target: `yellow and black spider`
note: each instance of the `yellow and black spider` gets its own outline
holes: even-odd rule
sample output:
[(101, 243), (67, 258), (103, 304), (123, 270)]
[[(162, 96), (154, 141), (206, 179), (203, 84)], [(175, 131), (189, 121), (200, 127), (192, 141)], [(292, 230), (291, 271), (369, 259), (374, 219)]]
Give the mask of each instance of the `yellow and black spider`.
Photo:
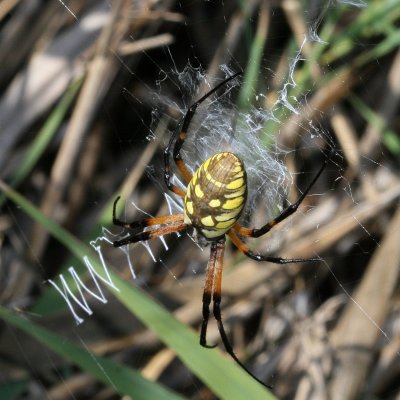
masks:
[[(200, 337), (200, 343), (203, 347), (212, 348), (206, 341), (207, 328), (210, 312), (210, 304), (213, 300), (213, 312), (221, 338), (227, 352), (246, 372), (263, 385), (269, 387), (252, 374), (235, 355), (222, 323), (220, 306), (221, 300), (221, 285), (226, 234), (236, 247), (247, 256), (257, 261), (267, 261), (279, 264), (296, 263), (308, 261), (320, 261), (320, 258), (300, 259), (287, 259), (257, 254), (250, 250), (240, 237), (257, 238), (269, 232), (272, 228), (295, 212), (324, 169), (329, 158), (325, 162), (297, 201), (286, 208), (275, 218), (259, 228), (245, 228), (237, 222), (245, 205), (247, 194), (247, 177), (243, 162), (234, 154), (230, 152), (217, 153), (205, 161), (192, 175), (182, 158), (180, 152), (185, 140), (189, 126), (198, 106), (206, 99), (242, 72), (238, 72), (223, 81), (190, 106), (171, 138), (164, 152), (164, 177), (167, 188), (183, 199), (184, 203), (183, 213), (164, 216), (147, 218), (132, 222), (126, 222), (116, 218), (116, 208), (119, 197), (115, 200), (113, 208), (113, 225), (131, 229), (139, 228), (142, 230), (112, 243), (117, 247), (158, 237), (192, 227), (211, 244), (210, 257), (208, 262), (203, 295), (202, 322)], [(176, 165), (187, 184), (186, 192), (171, 182), (170, 161), (171, 150)], [(146, 230), (142, 229), (155, 225), (156, 229)]]

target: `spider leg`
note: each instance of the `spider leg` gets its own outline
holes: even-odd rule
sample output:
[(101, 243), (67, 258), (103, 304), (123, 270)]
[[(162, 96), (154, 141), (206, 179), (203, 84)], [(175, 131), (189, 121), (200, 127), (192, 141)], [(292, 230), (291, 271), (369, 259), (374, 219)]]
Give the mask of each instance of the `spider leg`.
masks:
[(130, 243), (135, 243), (140, 241), (144, 241), (158, 237), (168, 234), (186, 229), (187, 225), (183, 221), (183, 214), (181, 214), (179, 219), (171, 224), (170, 225), (162, 226), (158, 228), (133, 234), (123, 239), (112, 242), (114, 247), (120, 247), (126, 245)]
[(182, 221), (182, 214), (176, 214), (158, 217), (153, 217), (145, 218), (141, 220), (138, 220), (130, 222), (123, 221), (117, 218), (116, 207), (120, 197), (119, 195), (114, 202), (113, 209), (113, 214), (112, 216), (114, 225), (119, 226), (130, 229), (137, 228), (142, 228), (150, 226), (157, 225), (169, 224)]
[(185, 180), (188, 184), (193, 176), (187, 167), (181, 156), (180, 151), (186, 138), (188, 128), (199, 105), (210, 96), (233, 79), (243, 72), (240, 71), (230, 76), (212, 89), (190, 106), (172, 136), (164, 152), (164, 179), (168, 189), (181, 196), (184, 197), (182, 190), (172, 183), (171, 180), (170, 155), (172, 147), (173, 149), (172, 153), (174, 161)]
[(254, 260), (259, 261), (265, 261), (274, 263), (279, 264), (298, 263), (305, 262), (317, 262), (323, 260), (318, 257), (313, 258), (309, 258), (303, 259), (304, 258), (288, 259), (279, 257), (275, 257), (257, 254), (250, 250), (246, 243), (243, 242), (236, 234), (232, 229), (228, 234), (232, 241), (235, 246), (244, 254), (248, 257)]
[(213, 314), (216, 321), (221, 338), (227, 353), (231, 356), (236, 363), (254, 379), (267, 388), (271, 389), (271, 386), (267, 385), (251, 373), (238, 358), (235, 353), (226, 333), (223, 324), (220, 306), (221, 302), (223, 261), (225, 246), (225, 236), (211, 244), (211, 251), (203, 297), (203, 321), (200, 338), (200, 344), (205, 347), (216, 347), (206, 345), (206, 336), (207, 324), (209, 316), (209, 305), (212, 297), (213, 303)]
[[(202, 313), (203, 319), (201, 328), (200, 339), (200, 345), (207, 348), (213, 348), (217, 345), (207, 345), (206, 337), (208, 324), (210, 313), (210, 305), (212, 297), (214, 293), (214, 283), (216, 274), (215, 271), (216, 265), (219, 259), (223, 256), (225, 239), (222, 242), (222, 248), (218, 240), (211, 243), (210, 257), (208, 263), (207, 267), (206, 278), (204, 287), (202, 305), (203, 303)], [(222, 268), (222, 259), (220, 262), (220, 268)]]
[(326, 167), (333, 154), (333, 150), (331, 152), (322, 165), (317, 173), (309, 184), (304, 191), (295, 202), (291, 204), (280, 213), (277, 217), (270, 221), (260, 228), (252, 228), (242, 227), (240, 224), (236, 223), (233, 228), (242, 236), (257, 238), (265, 234), (271, 230), (275, 226), (287, 218), (291, 215), (296, 212), (300, 205), (311, 189)]

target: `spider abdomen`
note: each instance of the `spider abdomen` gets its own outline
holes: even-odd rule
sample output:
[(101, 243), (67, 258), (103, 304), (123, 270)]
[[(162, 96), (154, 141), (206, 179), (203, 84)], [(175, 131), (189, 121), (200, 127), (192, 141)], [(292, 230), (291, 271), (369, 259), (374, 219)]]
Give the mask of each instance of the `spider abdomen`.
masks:
[(207, 240), (213, 240), (224, 235), (234, 224), (238, 219), (243, 209), (246, 200), (247, 192), (247, 178), (243, 163), (237, 156), (229, 152), (218, 153), (205, 161), (197, 170), (188, 185), (184, 202), (184, 213), (185, 223), (194, 226)]

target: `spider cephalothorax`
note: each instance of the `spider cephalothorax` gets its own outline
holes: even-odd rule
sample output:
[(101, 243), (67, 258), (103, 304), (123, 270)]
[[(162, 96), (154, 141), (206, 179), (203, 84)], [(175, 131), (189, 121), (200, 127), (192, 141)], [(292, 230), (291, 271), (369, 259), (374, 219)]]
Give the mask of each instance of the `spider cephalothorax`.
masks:
[[(324, 169), (329, 159), (326, 160), (301, 196), (286, 208), (276, 217), (259, 228), (244, 228), (237, 222), (245, 204), (247, 193), (247, 178), (243, 163), (235, 154), (228, 152), (217, 153), (208, 159), (192, 174), (181, 157), (180, 151), (184, 143), (189, 126), (198, 106), (220, 88), (240, 74), (240, 72), (227, 78), (202, 97), (189, 108), (171, 138), (164, 152), (164, 178), (168, 189), (183, 199), (184, 213), (151, 218), (130, 222), (121, 221), (116, 215), (116, 207), (119, 197), (115, 200), (113, 210), (113, 223), (121, 227), (141, 230), (123, 239), (115, 241), (113, 245), (117, 247), (162, 236), (170, 233), (184, 230), (191, 226), (211, 244), (210, 256), (207, 269), (203, 295), (202, 323), (200, 337), (200, 344), (205, 347), (214, 347), (207, 344), (206, 337), (211, 301), (213, 302), (213, 313), (217, 323), (221, 338), (227, 352), (246, 372), (263, 385), (269, 387), (252, 374), (241, 362), (235, 354), (223, 326), (220, 308), (223, 261), (226, 235), (228, 235), (236, 247), (247, 256), (257, 261), (267, 261), (279, 264), (295, 263), (309, 261), (320, 261), (320, 258), (304, 259), (287, 259), (254, 253), (240, 237), (257, 238), (268, 232), (276, 225), (294, 213)], [(178, 169), (187, 184), (186, 192), (171, 182), (170, 160), (171, 152)], [(142, 229), (152, 226), (156, 228), (147, 230)]]

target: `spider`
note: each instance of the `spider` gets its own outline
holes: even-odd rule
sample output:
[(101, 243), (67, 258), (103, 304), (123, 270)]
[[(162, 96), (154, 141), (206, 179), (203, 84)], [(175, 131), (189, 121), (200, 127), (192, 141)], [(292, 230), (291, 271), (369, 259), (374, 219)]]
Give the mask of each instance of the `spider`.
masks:
[[(152, 217), (130, 222), (123, 221), (117, 218), (116, 209), (120, 196), (115, 201), (113, 207), (113, 224), (128, 229), (140, 229), (140, 231), (132, 234), (125, 238), (113, 242), (114, 247), (118, 247), (155, 238), (191, 227), (211, 245), (210, 256), (207, 267), (202, 303), (202, 322), (200, 334), (200, 345), (207, 348), (212, 348), (216, 346), (207, 344), (206, 337), (209, 318), (211, 301), (213, 301), (213, 314), (217, 324), (221, 339), (227, 352), (242, 369), (264, 386), (271, 388), (248, 370), (236, 355), (226, 333), (221, 316), (221, 285), (226, 235), (228, 235), (235, 246), (248, 257), (257, 261), (265, 261), (279, 264), (298, 263), (309, 261), (316, 262), (319, 258), (300, 259), (288, 259), (258, 254), (251, 250), (240, 237), (257, 238), (267, 233), (275, 226), (295, 212), (325, 168), (329, 158), (324, 163), (304, 191), (295, 202), (287, 207), (276, 217), (259, 228), (243, 227), (237, 222), (245, 205), (247, 194), (247, 181), (245, 167), (240, 158), (231, 152), (220, 152), (209, 158), (192, 174), (182, 158), (180, 152), (186, 138), (188, 129), (198, 106), (230, 81), (242, 73), (241, 71), (230, 76), (212, 89), (190, 106), (177, 127), (164, 151), (164, 179), (168, 189), (183, 199), (184, 205), (183, 213), (157, 217)], [(187, 184), (186, 192), (171, 182), (170, 156), (171, 150), (174, 162)], [(142, 230), (147, 227), (156, 227), (149, 230)]]

